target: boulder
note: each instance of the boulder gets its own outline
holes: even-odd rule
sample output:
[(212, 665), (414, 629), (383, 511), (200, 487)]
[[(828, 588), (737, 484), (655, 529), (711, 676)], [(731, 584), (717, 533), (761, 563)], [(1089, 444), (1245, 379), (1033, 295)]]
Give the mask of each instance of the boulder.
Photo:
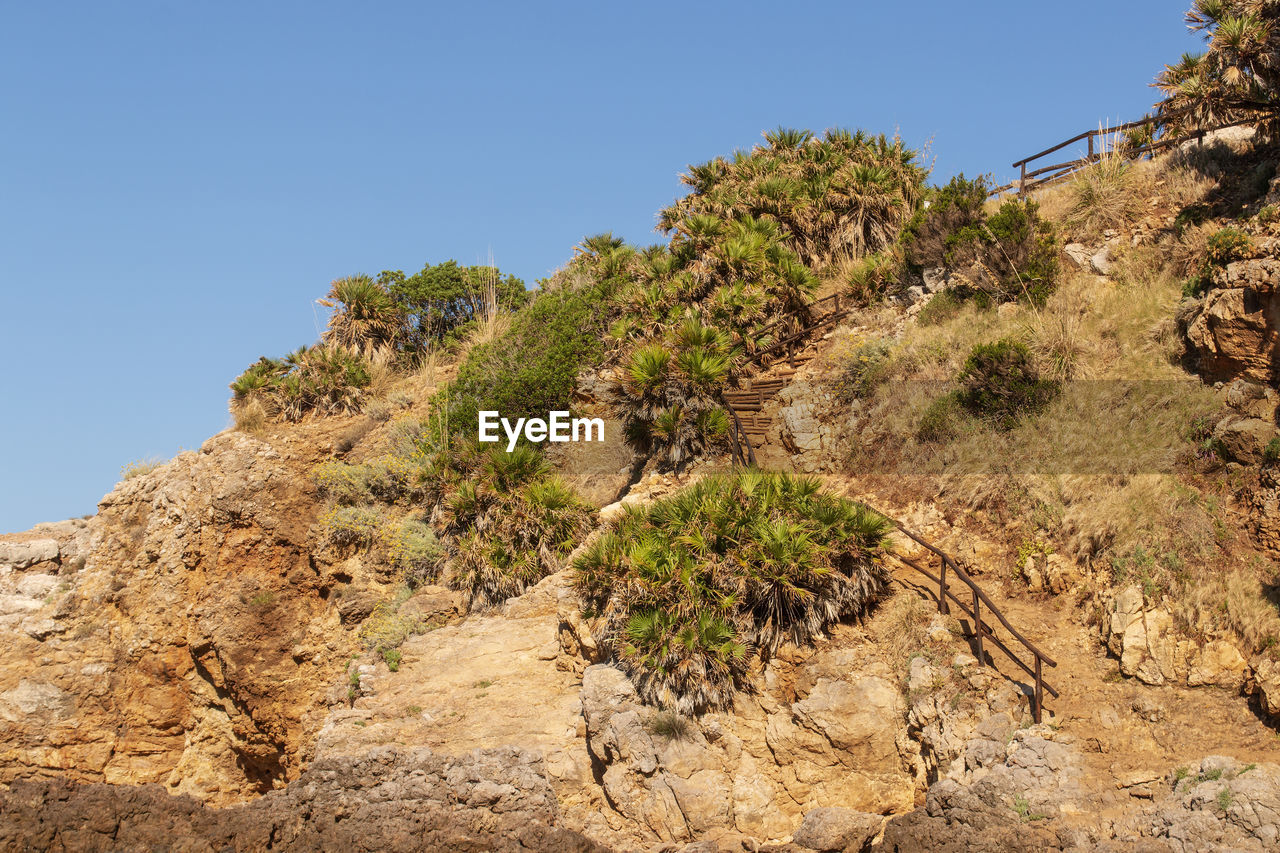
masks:
[(1247, 663), (1236, 647), (1225, 640), (1212, 640), (1205, 644), (1192, 658), (1187, 682), (1190, 686), (1213, 685), (1234, 690), (1239, 688), (1244, 681)]
[(1091, 253), (1085, 246), (1079, 243), (1069, 243), (1064, 248), (1064, 252), (1071, 261), (1080, 269), (1088, 269), (1090, 266), (1090, 261)]
[(1237, 378), (1228, 384), (1226, 391), (1226, 403), (1233, 409), (1245, 417), (1258, 418), (1272, 423), (1276, 423), (1277, 407), (1280, 403), (1280, 394), (1270, 387), (1244, 378)]
[(54, 539), (37, 539), (24, 542), (0, 542), (0, 568), (6, 567), (16, 570), (22, 570), (38, 563), (53, 562), (58, 560), (60, 552), (58, 541)]
[(793, 844), (819, 851), (862, 851), (870, 848), (870, 843), (880, 830), (885, 819), (880, 815), (861, 812), (839, 807), (825, 807), (809, 811), (792, 837)]
[(1091, 270), (1097, 275), (1106, 276), (1110, 274), (1114, 266), (1114, 258), (1111, 244), (1106, 244), (1089, 258), (1089, 265)]
[(1214, 428), (1213, 437), (1225, 459), (1247, 465), (1254, 465), (1262, 460), (1264, 450), (1269, 442), (1278, 434), (1274, 423), (1258, 418), (1248, 417), (1244, 418), (1228, 417), (1219, 422)]
[(949, 276), (946, 268), (942, 267), (925, 269), (922, 273), (923, 287), (925, 292), (930, 294), (935, 293), (943, 289), (947, 286)]

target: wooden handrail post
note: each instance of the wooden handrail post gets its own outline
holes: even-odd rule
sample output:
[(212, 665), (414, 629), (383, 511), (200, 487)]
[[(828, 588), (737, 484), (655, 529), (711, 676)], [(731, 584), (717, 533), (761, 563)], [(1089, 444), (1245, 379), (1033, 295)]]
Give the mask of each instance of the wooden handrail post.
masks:
[(1043, 684), (1041, 669), (1041, 659), (1039, 655), (1035, 655), (1035, 690), (1033, 708), (1033, 716), (1034, 722), (1038, 724), (1042, 722)]
[(941, 558), (939, 601), (939, 613), (945, 615), (949, 614), (949, 606), (947, 602), (947, 562), (945, 558)]
[(1094, 152), (1094, 138), (1091, 134), (1088, 139), (1088, 157), (1092, 159)]
[(1021, 174), (1019, 184), (1019, 198), (1025, 197), (1026, 189), (1026, 178), (1027, 168), (1025, 162), (1021, 164)]
[(972, 589), (973, 613), (975, 624), (975, 628), (977, 655), (980, 666), (986, 666), (983, 644), (983, 624), (980, 611), (980, 598), (976, 587)]

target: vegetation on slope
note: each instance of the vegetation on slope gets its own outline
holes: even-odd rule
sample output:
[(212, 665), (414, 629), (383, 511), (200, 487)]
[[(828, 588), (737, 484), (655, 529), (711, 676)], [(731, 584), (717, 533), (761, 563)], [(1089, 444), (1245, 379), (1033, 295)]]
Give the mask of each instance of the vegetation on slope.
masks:
[(721, 440), (727, 424), (714, 398), (751, 358), (797, 329), (775, 321), (793, 311), (801, 324), (822, 275), (888, 246), (917, 206), (926, 172), (901, 141), (838, 130), (817, 138), (811, 132), (781, 129), (766, 134), (766, 145), (692, 167), (682, 178), (693, 191), (660, 214), (660, 227), (672, 235), (670, 244), (633, 255), (636, 282), (623, 294), (624, 313), (612, 332), (623, 344), (622, 373), (615, 390), (630, 442), (646, 453), (657, 452), (668, 465), (679, 466)]
[(734, 692), (743, 687), (753, 658), (767, 660), (785, 640), (798, 645), (811, 643), (829, 624), (864, 613), (884, 589), (889, 574), (876, 555), (891, 527), (888, 521), (862, 505), (821, 492), (817, 479), (754, 471), (707, 477), (674, 495), (643, 507), (632, 507), (578, 557), (574, 564), (577, 589), (604, 619), (604, 639), (646, 700), (688, 713), (731, 706)]
[(1167, 66), (1155, 83), (1167, 97), (1158, 108), (1166, 130), (1175, 135), (1183, 135), (1198, 129), (1247, 120), (1265, 132), (1273, 132), (1280, 103), (1280, 3), (1255, 0), (1196, 0), (1185, 18), (1190, 28), (1203, 34), (1207, 43), (1207, 50), (1198, 54), (1185, 54), (1178, 64)]

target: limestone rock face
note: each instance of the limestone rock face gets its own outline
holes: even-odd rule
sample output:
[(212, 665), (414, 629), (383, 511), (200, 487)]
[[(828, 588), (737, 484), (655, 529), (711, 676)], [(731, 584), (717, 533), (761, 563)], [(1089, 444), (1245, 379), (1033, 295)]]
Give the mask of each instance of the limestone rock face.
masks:
[(338, 571), (313, 560), (310, 532), (316, 506), (308, 474), (315, 457), (288, 457), (260, 440), (230, 431), (210, 439), (199, 452), (186, 452), (152, 472), (123, 481), (101, 501), (99, 514), (90, 520), (48, 525), (0, 541), (0, 636), (9, 649), (0, 666), (0, 782), (64, 772), (74, 779), (128, 784), (154, 782), (219, 803), (238, 800), (285, 783), (299, 771), (298, 752), (318, 726), (323, 687), (347, 649), (336, 608), (326, 597), (339, 586)]
[(1280, 282), (1280, 258), (1266, 257), (1234, 262), (1214, 275), (1215, 288), (1199, 301), (1187, 303), (1179, 313), (1178, 322), (1184, 334), (1189, 352), (1202, 374), (1212, 379), (1229, 380), (1239, 377), (1274, 386), (1280, 378), (1280, 293), (1276, 290)]
[(1063, 849), (1053, 819), (1079, 811), (1087, 792), (1080, 782), (1082, 759), (1072, 744), (1055, 742), (1053, 732), (1045, 725), (1013, 732), (1007, 745), (1002, 743), (981, 774), (974, 774), (967, 784), (949, 776), (930, 785), (925, 808), (892, 819), (886, 827), (881, 849), (902, 851), (1029, 850)]
[(1146, 610), (1141, 589), (1129, 586), (1114, 597), (1103, 625), (1104, 639), (1109, 651), (1120, 659), (1120, 669), (1123, 674), (1134, 677), (1147, 684), (1154, 685), (1183, 681), (1188, 671), (1187, 655), (1195, 650), (1191, 641), (1179, 640), (1174, 633), (1172, 616), (1166, 610), (1155, 608)]
[(1248, 666), (1244, 658), (1235, 646), (1224, 640), (1211, 640), (1198, 650), (1190, 661), (1190, 670), (1187, 677), (1188, 686), (1212, 685), (1228, 689), (1238, 689), (1244, 681)]
[[(709, 713), (696, 721), (663, 714), (640, 703), (633, 686), (621, 671), (609, 665), (589, 666), (583, 674), (582, 704), (588, 747), (602, 770), (602, 785), (611, 805), (645, 830), (643, 839), (676, 842), (738, 834), (759, 838), (781, 838), (793, 832), (805, 812), (835, 806), (878, 813), (909, 809), (914, 797), (913, 776), (899, 749), (905, 740), (903, 699), (884, 671), (855, 664), (856, 650), (833, 648), (791, 665), (770, 666), (758, 695), (741, 697), (731, 713)], [(794, 685), (794, 701), (780, 701), (783, 683)]]
[(559, 810), (539, 756), (515, 749), (478, 750), (462, 756), (438, 756), (430, 750), (382, 747), (360, 757), (319, 760), (285, 789), (272, 792), (248, 804), (221, 809), (208, 808), (189, 797), (173, 797), (158, 786), (77, 785), (63, 778), (16, 782), (0, 799), (0, 845), (8, 849), (126, 849), (203, 851), (256, 849), (382, 851), (537, 851), (577, 853), (607, 853), (607, 848), (577, 833), (558, 827)]
[(1280, 720), (1280, 664), (1265, 655), (1260, 655), (1253, 660), (1251, 678), (1255, 688), (1255, 692), (1264, 711), (1274, 719)]
[(1250, 533), (1261, 546), (1276, 552), (1280, 552), (1280, 464), (1272, 463), (1261, 467), (1256, 484), (1247, 490), (1246, 501), (1249, 512), (1247, 527)]

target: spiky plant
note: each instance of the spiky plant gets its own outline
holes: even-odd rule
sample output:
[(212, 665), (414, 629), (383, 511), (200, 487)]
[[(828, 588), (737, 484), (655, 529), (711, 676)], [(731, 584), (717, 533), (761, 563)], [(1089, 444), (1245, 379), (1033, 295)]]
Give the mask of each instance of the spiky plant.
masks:
[(327, 299), (321, 302), (334, 309), (322, 339), (325, 343), (350, 350), (370, 359), (385, 359), (394, 354), (397, 345), (405, 330), (405, 318), (401, 309), (384, 286), (367, 275), (358, 274), (333, 281)]
[(601, 638), (647, 701), (689, 713), (731, 706), (735, 691), (745, 688), (753, 656), (767, 661), (783, 642), (807, 645), (835, 621), (863, 615), (883, 591), (889, 574), (877, 556), (891, 527), (887, 520), (859, 504), (824, 493), (816, 479), (785, 474), (744, 471), (709, 477), (647, 507), (629, 509), (579, 554), (573, 565), (576, 589), (602, 617)]
[(642, 452), (658, 454), (665, 463), (678, 468), (722, 440), (728, 423), (719, 402), (719, 392), (729, 373), (732, 355), (731, 341), (724, 332), (705, 325), (695, 316), (673, 329), (661, 340), (652, 340), (634, 349), (622, 367), (622, 376), (613, 386), (614, 403), (623, 416), (624, 434), (631, 445)]
[(1274, 134), (1280, 109), (1280, 4), (1274, 0), (1197, 0), (1185, 16), (1189, 29), (1203, 34), (1208, 48), (1201, 54), (1185, 54), (1177, 64), (1169, 65), (1157, 76), (1156, 85), (1166, 97), (1157, 107), (1165, 132), (1180, 135), (1222, 124), (1245, 120), (1267, 133)]
[(446, 541), (451, 559), (446, 582), (468, 594), (472, 608), (483, 609), (498, 606), (556, 570), (588, 527), (590, 508), (562, 481), (550, 474), (546, 462), (534, 448), (519, 445), (511, 454), (497, 445), (481, 451), (478, 443), (456, 437), (426, 457), (421, 467), (422, 491)]

